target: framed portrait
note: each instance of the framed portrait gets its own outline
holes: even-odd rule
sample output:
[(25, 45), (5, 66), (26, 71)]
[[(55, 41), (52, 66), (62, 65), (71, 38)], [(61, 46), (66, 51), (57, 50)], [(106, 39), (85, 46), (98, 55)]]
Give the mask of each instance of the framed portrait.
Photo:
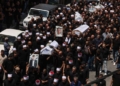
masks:
[(29, 59), (29, 67), (38, 68), (39, 56), (39, 54), (32, 54)]
[(63, 27), (59, 26), (56, 26), (55, 31), (55, 36), (58, 37), (63, 37)]

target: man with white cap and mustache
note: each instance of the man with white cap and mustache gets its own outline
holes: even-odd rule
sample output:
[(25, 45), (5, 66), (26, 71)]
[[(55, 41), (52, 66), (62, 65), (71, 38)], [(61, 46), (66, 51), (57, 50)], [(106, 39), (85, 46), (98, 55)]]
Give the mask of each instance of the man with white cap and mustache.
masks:
[(8, 74), (7, 76), (8, 78), (4, 80), (4, 86), (15, 86), (15, 81), (13, 79), (12, 74)]
[(16, 41), (15, 41), (13, 46), (14, 46), (17, 50), (20, 44), (21, 46), (21, 38), (22, 37), (18, 36)]
[(63, 75), (62, 77), (62, 81), (60, 82), (59, 86), (70, 86), (70, 85), (67, 80), (67, 77)]

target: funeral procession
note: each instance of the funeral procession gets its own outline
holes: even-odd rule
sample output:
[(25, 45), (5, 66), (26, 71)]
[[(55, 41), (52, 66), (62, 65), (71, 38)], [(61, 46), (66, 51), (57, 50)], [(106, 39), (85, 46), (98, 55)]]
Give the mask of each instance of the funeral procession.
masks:
[(120, 86), (120, 0), (0, 0), (0, 86)]

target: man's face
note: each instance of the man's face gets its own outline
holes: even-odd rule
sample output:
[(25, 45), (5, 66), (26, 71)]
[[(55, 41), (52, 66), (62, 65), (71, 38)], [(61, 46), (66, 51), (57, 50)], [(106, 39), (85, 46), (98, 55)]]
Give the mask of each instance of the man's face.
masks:
[(59, 34), (61, 34), (61, 29), (59, 27), (57, 30), (58, 35)]

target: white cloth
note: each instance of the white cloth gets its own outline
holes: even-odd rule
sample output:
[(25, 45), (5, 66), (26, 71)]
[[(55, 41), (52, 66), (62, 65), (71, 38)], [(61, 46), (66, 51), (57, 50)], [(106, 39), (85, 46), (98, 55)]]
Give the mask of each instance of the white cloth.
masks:
[(32, 61), (32, 65), (34, 68), (34, 65), (35, 61), (33, 59)]
[(71, 41), (71, 38), (66, 37), (65, 42), (67, 42), (69, 45)]

